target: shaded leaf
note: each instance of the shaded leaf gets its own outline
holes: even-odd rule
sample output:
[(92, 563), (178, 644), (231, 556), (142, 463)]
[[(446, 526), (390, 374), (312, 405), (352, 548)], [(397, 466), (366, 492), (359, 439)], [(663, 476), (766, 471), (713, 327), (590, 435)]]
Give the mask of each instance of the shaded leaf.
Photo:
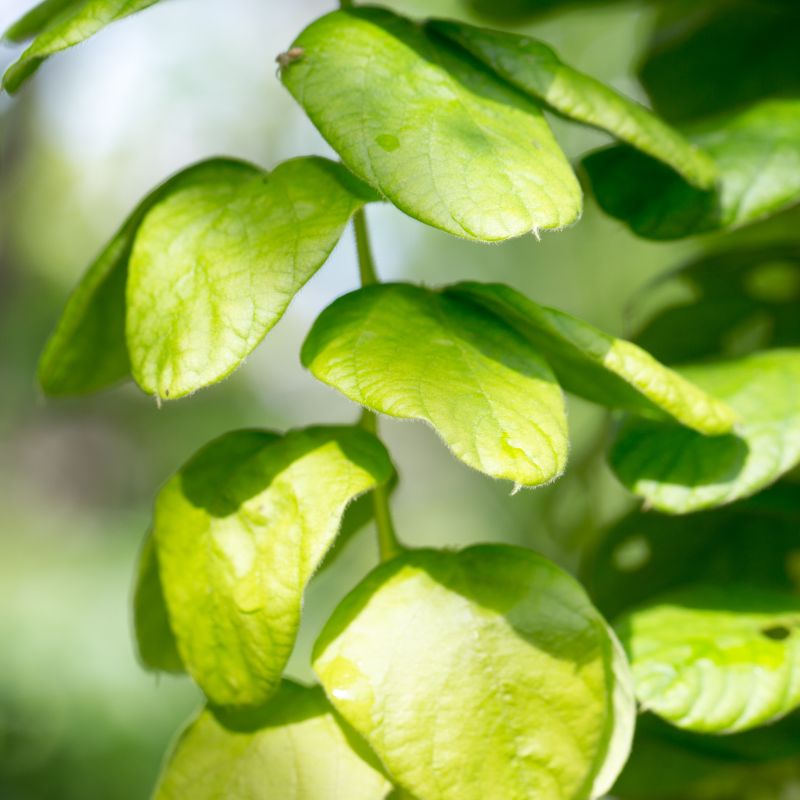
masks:
[(648, 109), (589, 76), (563, 63), (548, 45), (524, 35), (484, 29), (454, 21), (436, 20), (427, 23), (429, 28), (464, 48), (508, 83), (536, 100), (542, 101), (561, 114), (576, 121), (602, 129), (673, 168), (691, 184), (701, 189), (713, 189), (718, 175), (716, 166), (710, 157), (657, 117)]
[(800, 598), (790, 594), (733, 584), (698, 584), (669, 594), (627, 614), (615, 627), (631, 660), (637, 697), (643, 706), (681, 728), (703, 732), (726, 733), (750, 729), (785, 715), (800, 706), (800, 682), (796, 673), (800, 657)]
[(346, 165), (404, 212), (427, 224), (464, 238), (488, 241), (502, 240), (541, 229), (561, 228), (578, 220), (583, 202), (577, 180), (538, 106), (478, 65), (462, 51), (426, 33), (423, 28), (382, 8), (361, 8), (331, 13), (311, 24), (293, 43), (303, 55), (282, 70), (283, 82)]
[(263, 431), (238, 431), (219, 438), (203, 449), (163, 488), (157, 500), (153, 527), (164, 594), (183, 663), (214, 705), (250, 707), (264, 703), (275, 690), (293, 647), (299, 623), (304, 589), (335, 539), (345, 506), (358, 495), (388, 481), (393, 469), (384, 448), (372, 435), (355, 427), (320, 427), (293, 431), (282, 437)]
[(339, 725), (319, 687), (308, 688), (283, 680), (277, 693), (267, 705), (253, 712), (235, 714), (203, 710), (181, 735), (166, 767), (154, 796), (156, 800), (216, 800), (223, 797), (232, 800), (383, 800), (391, 788), (365, 746)]
[(127, 339), (134, 378), (146, 392), (175, 399), (222, 379), (232, 372), (280, 319), (294, 295), (323, 264), (338, 241), (351, 215), (375, 195), (340, 166), (324, 159), (308, 157), (282, 163), (270, 174), (249, 165), (222, 166), (204, 182), (178, 188), (149, 209), (138, 230), (131, 257), (127, 293)]
[(13, 41), (21, 41), (32, 36), (36, 37), (16, 62), (7, 69), (3, 77), (2, 88), (13, 94), (38, 68), (48, 57), (82, 42), (89, 38), (111, 23), (155, 4), (159, 0), (46, 0), (29, 12), (6, 32), (5, 37)]
[(763, 102), (741, 112), (697, 125), (687, 132), (689, 139), (709, 153), (717, 164), (721, 177), (718, 191), (701, 191), (691, 186), (664, 165), (625, 145), (598, 151), (586, 157), (583, 162), (599, 204), (606, 213), (621, 220), (640, 236), (653, 239), (674, 239), (719, 230), (734, 229), (769, 216), (800, 202), (800, 100), (773, 100)]
[(422, 550), (408, 553), (380, 566), (340, 604), (315, 646), (314, 665), (329, 698), (340, 713), (365, 738), (400, 786), (427, 800), (477, 800), (600, 796), (609, 788), (627, 757), (634, 719), (626, 665), (607, 626), (574, 579), (541, 557), (521, 548), (487, 545), (449, 553)]
[(564, 388), (599, 404), (653, 416), (670, 416), (682, 424), (706, 434), (719, 434), (731, 431), (735, 418), (731, 409), (661, 364), (636, 345), (609, 335), (589, 324), (560, 311), (539, 305), (509, 287), (499, 284), (462, 283), (448, 289), (447, 293), (459, 297), (467, 297), (485, 306), (514, 327), (546, 358)]
[(430, 423), (458, 458), (487, 475), (533, 486), (548, 482), (564, 471), (568, 447), (566, 420), (562, 394), (549, 369), (529, 343), (497, 317), (477, 305), (465, 303), (433, 291), (404, 284), (385, 284), (364, 288), (338, 299), (319, 316), (302, 347), (302, 363), (320, 380), (332, 386), (357, 403), (390, 416), (424, 420)]
[(753, 494), (772, 483), (800, 462), (800, 350), (771, 350), (731, 361), (687, 367), (681, 370), (683, 375), (713, 395), (727, 402), (740, 418), (733, 435), (710, 438), (672, 425), (630, 418), (619, 433), (610, 455), (611, 465), (622, 483), (657, 509), (669, 513), (687, 513), (724, 504)]

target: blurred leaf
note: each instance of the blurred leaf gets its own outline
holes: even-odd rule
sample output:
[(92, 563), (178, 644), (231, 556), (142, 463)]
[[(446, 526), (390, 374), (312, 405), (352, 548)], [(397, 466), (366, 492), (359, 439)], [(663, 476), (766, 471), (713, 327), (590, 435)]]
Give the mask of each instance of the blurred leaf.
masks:
[(615, 626), (631, 661), (637, 697), (642, 706), (682, 728), (700, 732), (729, 733), (757, 727), (800, 707), (800, 685), (795, 674), (800, 652), (800, 597), (745, 585), (700, 583), (668, 594), (626, 615)]
[(358, 495), (388, 481), (393, 469), (384, 448), (372, 435), (358, 428), (320, 427), (293, 431), (282, 437), (264, 431), (238, 431), (221, 437), (204, 448), (163, 488), (157, 499), (153, 529), (165, 598), (183, 662), (214, 705), (252, 707), (264, 703), (276, 689), (295, 642), (305, 587), (335, 539), (345, 506)]
[(660, 279), (647, 290), (648, 295), (663, 286), (682, 285), (691, 290), (693, 300), (664, 308), (645, 325), (636, 337), (637, 343), (657, 357), (669, 363), (677, 363), (714, 356), (743, 354), (748, 350), (800, 345), (800, 316), (797, 311), (800, 294), (800, 247), (794, 244), (739, 248), (703, 257)]
[(33, 35), (35, 39), (15, 63), (8, 68), (3, 76), (2, 89), (14, 94), (48, 57), (82, 42), (89, 38), (111, 23), (155, 4), (159, 0), (46, 0), (22, 18), (6, 32), (5, 36), (12, 41), (21, 41)]
[(147, 533), (139, 558), (134, 593), (134, 622), (137, 646), (140, 661), (145, 668), (150, 670), (177, 673), (185, 673), (185, 668), (178, 652), (174, 634), (171, 627), (165, 602), (154, 541), (151, 533)]
[(800, 199), (800, 100), (773, 100), (763, 102), (736, 114), (697, 125), (687, 132), (690, 140), (707, 151), (716, 162), (722, 177), (717, 191), (701, 191), (688, 184), (676, 173), (657, 161), (627, 146), (617, 146), (592, 153), (583, 160), (599, 204), (606, 213), (624, 222), (639, 236), (657, 240), (673, 239), (720, 230), (734, 229), (757, 221), (798, 203)]
[(235, 369), (279, 320), (296, 293), (327, 259), (352, 214), (374, 195), (340, 166), (324, 159), (308, 157), (282, 163), (270, 175), (255, 167), (227, 165), (208, 175), (206, 181), (177, 188), (149, 209), (136, 235), (131, 257), (127, 293), (127, 339), (134, 378), (144, 391), (165, 398), (178, 398), (220, 380)]
[(430, 423), (456, 456), (470, 466), (490, 476), (533, 486), (551, 481), (563, 472), (569, 448), (563, 395), (548, 366), (529, 343), (504, 322), (479, 306), (462, 302), (433, 291), (404, 284), (385, 284), (364, 288), (338, 299), (318, 317), (303, 346), (301, 360), (314, 376), (366, 407), (394, 417), (425, 420)]
[(671, 370), (666, 368), (637, 346), (609, 335), (591, 325), (562, 312), (536, 304), (520, 293), (502, 284), (482, 284), (470, 282), (456, 285), (447, 290), (447, 295), (466, 298), (483, 305), (517, 329), (549, 363), (565, 389), (600, 404), (655, 416), (669, 415), (682, 424), (706, 434), (729, 433), (735, 420), (733, 412), (724, 404), (699, 389)]
[(538, 106), (476, 64), (466, 54), (408, 20), (381, 8), (363, 8), (335, 12), (313, 22), (293, 44), (303, 55), (281, 70), (284, 83), (347, 166), (407, 214), (425, 223), (465, 238), (488, 241), (503, 240), (542, 229), (561, 228), (578, 220), (583, 202), (579, 184)]
[(524, 549), (485, 544), (459, 552), (413, 551), (380, 566), (344, 600), (328, 623), (315, 647), (314, 667), (333, 705), (370, 745), (398, 783), (417, 796), (433, 800), (483, 800), (487, 797), (598, 797), (608, 789), (627, 758), (635, 713), (629, 690), (627, 668), (614, 638), (577, 583), (553, 564)]
[(639, 419), (629, 419), (620, 432), (610, 454), (611, 465), (622, 483), (659, 511), (681, 514), (725, 504), (754, 494), (772, 483), (800, 462), (800, 349), (767, 351), (731, 361), (687, 367), (681, 370), (683, 375), (711, 394), (727, 402), (740, 418), (733, 436), (704, 437), (690, 430), (672, 425)]
[(238, 714), (215, 712), (207, 708), (189, 725), (178, 741), (154, 795), (155, 800), (289, 800), (382, 800), (391, 788), (365, 746), (339, 726), (321, 690), (283, 681), (277, 693), (267, 705), (257, 711)]
[(658, 118), (649, 110), (591, 77), (576, 70), (561, 61), (555, 52), (546, 44), (526, 36), (484, 29), (453, 21), (435, 20), (428, 23), (428, 28), (461, 46), (508, 83), (536, 100), (540, 100), (568, 118), (602, 129), (673, 168), (688, 182), (701, 189), (713, 189), (718, 175), (716, 166), (711, 158)]
[(773, 96), (798, 96), (800, 92), (800, 48), (797, 41), (800, 10), (795, 2), (774, 3), (745, 1), (685, 5), (678, 15), (668, 3), (655, 28), (651, 45), (639, 70), (640, 77), (658, 112), (667, 119), (680, 122), (711, 116)]

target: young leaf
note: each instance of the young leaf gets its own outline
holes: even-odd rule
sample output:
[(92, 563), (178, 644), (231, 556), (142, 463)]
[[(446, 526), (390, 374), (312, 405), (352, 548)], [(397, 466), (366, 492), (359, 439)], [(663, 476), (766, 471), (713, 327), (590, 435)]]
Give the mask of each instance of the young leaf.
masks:
[(785, 715), (800, 705), (800, 684), (795, 673), (800, 657), (800, 597), (750, 586), (698, 584), (665, 596), (630, 613), (615, 626), (631, 660), (637, 696), (642, 706), (684, 729), (703, 732), (728, 733), (750, 729)]
[(393, 469), (383, 446), (370, 434), (356, 427), (319, 427), (293, 431), (282, 437), (264, 431), (240, 431), (225, 435), (200, 451), (161, 491), (156, 504), (153, 529), (166, 605), (183, 664), (216, 706), (253, 707), (264, 703), (275, 690), (294, 645), (300, 618), (304, 589), (335, 538), (346, 505), (360, 494), (388, 481)]
[(553, 109), (571, 119), (602, 129), (671, 167), (691, 184), (701, 189), (712, 189), (718, 176), (717, 168), (711, 158), (643, 106), (562, 62), (554, 51), (544, 43), (523, 35), (485, 29), (450, 20), (434, 20), (428, 23), (428, 28), (452, 41), (470, 53), (508, 83), (535, 99), (545, 102)]
[(5, 37), (13, 41), (20, 41), (32, 36), (36, 37), (16, 62), (9, 67), (3, 77), (2, 88), (13, 95), (48, 57), (82, 42), (95, 34), (111, 23), (155, 4), (159, 0), (46, 0), (29, 12), (6, 32)]
[(422, 550), (408, 553), (380, 566), (340, 604), (315, 646), (314, 667), (333, 705), (371, 746), (398, 784), (424, 800), (483, 800), (489, 796), (514, 800), (600, 797), (607, 791), (627, 758), (635, 714), (628, 673), (617, 642), (578, 584), (553, 564), (522, 548), (488, 545), (451, 553)]
[(360, 8), (334, 12), (314, 22), (293, 42), (303, 55), (282, 70), (283, 82), (348, 167), (408, 215), (460, 237), (485, 241), (503, 240), (541, 229), (561, 228), (578, 220), (582, 206), (581, 190), (539, 107), (439, 37), (432, 38), (423, 28), (382, 8)]
[(688, 133), (690, 139), (709, 153), (717, 163), (721, 177), (718, 190), (705, 192), (692, 187), (673, 171), (658, 162), (627, 146), (614, 147), (590, 154), (584, 160), (597, 200), (605, 212), (624, 222), (639, 236), (654, 239), (675, 239), (708, 232), (738, 228), (778, 212), (800, 202), (800, 101), (787, 99), (762, 102), (745, 111), (695, 126)]
[(519, 331), (549, 363), (564, 388), (599, 404), (653, 416), (669, 416), (686, 426), (705, 434), (712, 435), (730, 432), (736, 419), (732, 410), (657, 361), (636, 345), (609, 335), (591, 325), (562, 312), (536, 304), (518, 292), (501, 284), (462, 283), (448, 289), (447, 294), (467, 298), (484, 305)]
[(44, 392), (52, 396), (65, 396), (92, 392), (117, 383), (130, 375), (130, 365), (125, 337), (125, 291), (128, 274), (128, 264), (133, 242), (142, 220), (150, 209), (173, 192), (204, 184), (219, 174), (253, 169), (244, 163), (225, 159), (212, 159), (192, 166), (172, 177), (156, 189), (141, 202), (87, 271), (69, 299), (61, 318), (42, 355), (39, 366), (39, 380)]
[(404, 284), (386, 284), (360, 289), (337, 300), (318, 317), (302, 348), (302, 362), (318, 378), (367, 408), (396, 417), (425, 420), (430, 423), (458, 458), (483, 473), (532, 487), (556, 479), (565, 467), (568, 450), (567, 427), (562, 393), (552, 374), (535, 350), (508, 325), (479, 306), (468, 304), (433, 291)]
[(185, 672), (178, 650), (165, 602), (154, 541), (151, 533), (147, 533), (139, 558), (133, 599), (135, 636), (140, 661), (145, 668), (150, 670), (177, 673)]
[(304, 800), (383, 800), (392, 787), (379, 771), (374, 757), (358, 739), (340, 726), (321, 690), (283, 681), (276, 695), (261, 709), (244, 713), (228, 713), (204, 709), (182, 734), (166, 766), (154, 796), (155, 800)]
[(137, 232), (131, 257), (127, 293), (127, 339), (134, 378), (144, 391), (166, 398), (178, 398), (220, 380), (235, 369), (279, 320), (293, 297), (328, 258), (352, 214), (375, 195), (339, 165), (324, 159), (308, 157), (282, 163), (270, 175), (255, 167), (225, 166), (202, 183), (175, 190), (149, 210)]
[(704, 437), (684, 428), (643, 420), (629, 420), (619, 434), (610, 454), (611, 465), (622, 483), (660, 511), (681, 514), (721, 505), (753, 494), (772, 483), (800, 462), (800, 350), (787, 349), (770, 351), (731, 361), (700, 365), (680, 370), (687, 378), (729, 404), (740, 418), (733, 435), (713, 438)]

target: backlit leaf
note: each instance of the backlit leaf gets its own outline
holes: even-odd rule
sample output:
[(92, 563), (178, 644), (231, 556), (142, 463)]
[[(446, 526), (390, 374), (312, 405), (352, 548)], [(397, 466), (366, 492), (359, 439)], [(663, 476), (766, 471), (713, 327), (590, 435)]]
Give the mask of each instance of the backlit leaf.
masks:
[(320, 427), (293, 431), (282, 437), (263, 431), (240, 431), (227, 434), (204, 448), (162, 489), (157, 501), (153, 528), (162, 583), (170, 620), (184, 665), (215, 706), (253, 707), (264, 703), (275, 690), (293, 648), (299, 623), (304, 589), (335, 539), (345, 506), (357, 496), (389, 480), (393, 469), (384, 448), (372, 435), (355, 427)]
[(635, 717), (627, 668), (612, 634), (577, 583), (553, 564), (522, 548), (487, 545), (449, 553), (422, 550), (408, 553), (380, 566), (340, 604), (315, 646), (314, 667), (330, 699), (342, 716), (364, 737), (398, 783), (415, 796), (431, 800), (484, 800), (489, 797), (519, 800), (598, 797), (605, 793), (626, 760)]
[(610, 454), (612, 467), (624, 485), (645, 499), (650, 506), (667, 513), (687, 513), (724, 504), (753, 494), (772, 483), (800, 462), (800, 350), (787, 349), (768, 351), (731, 361), (693, 366), (680, 370), (688, 379), (729, 404), (740, 418), (732, 435), (717, 437), (704, 437), (688, 429), (648, 420), (631, 419), (622, 428)]
[(459, 459), (488, 475), (531, 486), (547, 483), (564, 470), (568, 447), (566, 421), (562, 393), (551, 372), (532, 346), (509, 326), (483, 308), (425, 289), (403, 284), (386, 284), (362, 289), (338, 299), (319, 316), (302, 348), (302, 362), (316, 377), (367, 408), (395, 417), (425, 420), (430, 423)]
[(380, 8), (361, 8), (334, 12), (312, 23), (293, 44), (303, 55), (281, 70), (283, 82), (349, 168), (408, 215), (463, 238), (489, 241), (502, 240), (541, 229), (561, 228), (578, 220), (582, 205), (581, 190), (539, 107), (476, 63), (462, 51), (410, 21)]

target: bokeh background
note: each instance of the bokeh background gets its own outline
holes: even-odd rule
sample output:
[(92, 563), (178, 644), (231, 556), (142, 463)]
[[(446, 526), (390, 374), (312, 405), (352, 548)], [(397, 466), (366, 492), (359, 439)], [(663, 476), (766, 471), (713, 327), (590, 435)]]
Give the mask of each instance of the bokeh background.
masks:
[[(79, 274), (137, 201), (166, 176), (196, 160), (222, 154), (245, 158), (269, 168), (292, 155), (331, 153), (276, 78), (274, 58), (309, 21), (336, 6), (331, 0), (172, 0), (108, 28), (88, 43), (52, 59), (14, 100), (0, 95), (0, 799), (9, 800), (130, 800), (147, 797), (169, 742), (199, 700), (187, 680), (147, 675), (135, 661), (129, 603), (135, 560), (158, 486), (197, 448), (221, 432), (247, 425), (280, 429), (312, 423), (355, 420), (357, 409), (312, 379), (299, 365), (299, 346), (313, 318), (333, 299), (358, 285), (354, 247), (349, 234), (253, 356), (232, 378), (193, 397), (160, 408), (131, 385), (78, 401), (45, 401), (35, 387), (37, 357)], [(608, 432), (602, 413), (571, 399), (572, 465), (566, 478), (546, 489), (509, 496), (509, 485), (492, 482), (454, 461), (427, 427), (388, 421), (382, 427), (402, 477), (394, 502), (399, 533), (411, 544), (455, 545), (494, 540), (524, 543), (573, 570), (589, 537), (630, 503), (595, 454)], [(532, 296), (620, 334), (632, 325), (631, 304), (641, 287), (710, 243), (646, 244), (604, 217), (588, 199), (584, 219), (572, 230), (490, 247), (466, 243), (424, 227), (387, 205), (368, 210), (381, 277), (436, 284), (467, 278), (504, 281)], [(645, 2), (598, 3), (527, 20), (522, 28), (552, 44), (568, 62), (643, 100), (633, 74), (656, 12)], [(304, 625), (290, 672), (309, 680), (308, 656), (315, 634), (338, 600), (377, 559), (369, 529), (350, 543), (336, 566), (317, 577), (308, 592)], [(477, 18), (464, 0), (398, 0), (384, 4), (409, 14)], [(555, 119), (558, 136), (572, 158), (606, 141), (603, 135)], [(3, 29), (34, 4), (28, 0), (1, 0), (0, 25)], [(15, 49), (0, 46), (0, 69), (15, 57)]]

